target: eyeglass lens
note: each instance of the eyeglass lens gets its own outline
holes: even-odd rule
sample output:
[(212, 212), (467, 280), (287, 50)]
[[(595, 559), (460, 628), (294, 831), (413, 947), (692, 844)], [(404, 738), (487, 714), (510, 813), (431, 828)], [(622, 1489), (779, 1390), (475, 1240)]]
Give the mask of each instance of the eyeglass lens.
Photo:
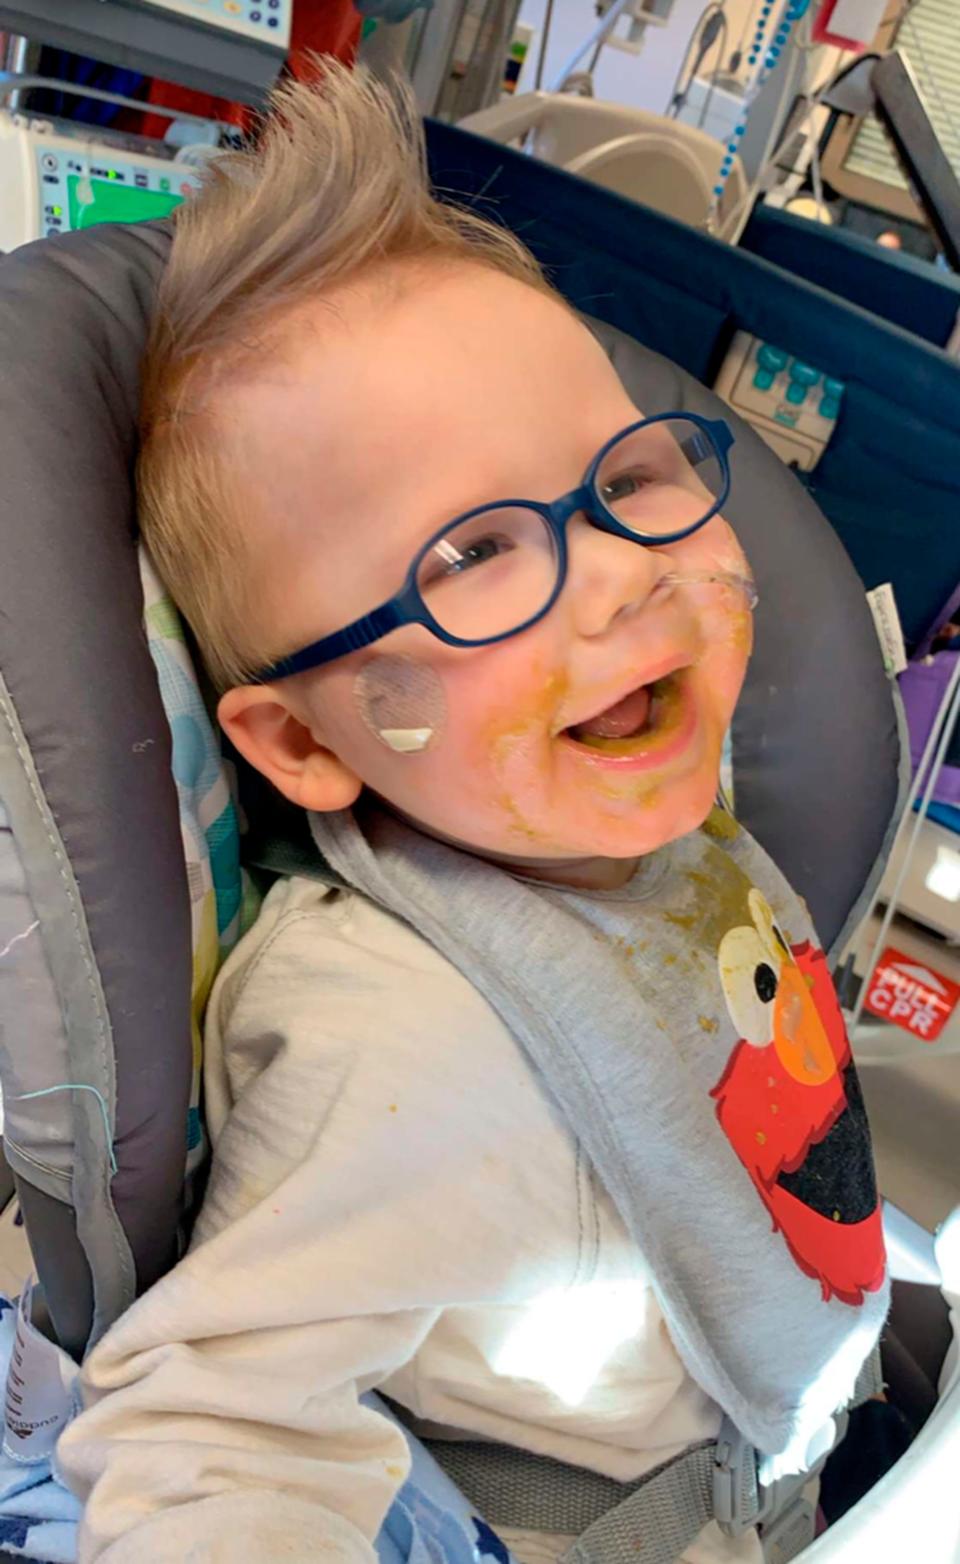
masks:
[(723, 486), (723, 464), (709, 433), (688, 419), (673, 419), (654, 423), (624, 436), (605, 455), (596, 476), (596, 486), (602, 501), (622, 525), (648, 536), (664, 535), (694, 525), (712, 506)]

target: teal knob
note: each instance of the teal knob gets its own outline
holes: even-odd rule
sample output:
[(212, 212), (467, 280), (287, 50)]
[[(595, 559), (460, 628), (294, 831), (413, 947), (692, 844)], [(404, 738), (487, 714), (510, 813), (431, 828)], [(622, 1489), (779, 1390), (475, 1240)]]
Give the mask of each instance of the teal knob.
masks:
[(820, 372), (811, 366), (795, 360), (790, 369), (790, 377), (792, 381), (804, 387), (810, 387), (816, 384), (820, 379)]
[(777, 373), (785, 368), (789, 360), (789, 354), (769, 344), (762, 344), (757, 353), (757, 361), (762, 368)]

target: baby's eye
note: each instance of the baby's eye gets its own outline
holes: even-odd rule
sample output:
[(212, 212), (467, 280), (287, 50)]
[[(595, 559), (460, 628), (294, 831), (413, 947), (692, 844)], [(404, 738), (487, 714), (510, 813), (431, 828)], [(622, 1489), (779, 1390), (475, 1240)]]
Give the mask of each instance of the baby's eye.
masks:
[(611, 506), (639, 493), (656, 481), (655, 475), (648, 469), (635, 467), (605, 480), (600, 490), (603, 500)]
[(425, 574), (421, 581), (421, 586), (431, 586), (448, 579), (462, 575), (516, 548), (516, 541), (505, 534), (490, 534), (475, 539), (468, 544), (452, 546), (447, 539), (437, 546), (427, 565)]

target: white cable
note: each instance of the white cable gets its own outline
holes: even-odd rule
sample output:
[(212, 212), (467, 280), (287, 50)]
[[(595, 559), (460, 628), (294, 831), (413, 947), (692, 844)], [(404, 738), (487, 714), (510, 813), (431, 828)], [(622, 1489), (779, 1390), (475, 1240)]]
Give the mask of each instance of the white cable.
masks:
[(569, 59), (547, 90), (553, 93), (560, 92), (566, 79), (576, 68), (580, 61), (597, 42), (602, 43), (613, 29), (620, 16), (633, 0), (613, 0), (611, 6), (590, 34)]
[[(960, 713), (960, 658), (958, 658), (952, 672), (907, 799), (904, 811), (891, 848), (891, 858), (904, 837), (912, 817), (914, 822), (912, 835), (893, 887), (879, 932), (866, 967), (861, 988), (849, 1027), (849, 1034), (852, 1043), (863, 1012), (871, 979), (894, 917), (903, 883), (925, 820), (940, 771)], [(863, 926), (872, 915), (882, 892), (879, 886), (863, 919)], [(929, 773), (919, 811), (914, 815), (913, 808), (929, 766)], [(934, 749), (936, 753), (930, 765)]]

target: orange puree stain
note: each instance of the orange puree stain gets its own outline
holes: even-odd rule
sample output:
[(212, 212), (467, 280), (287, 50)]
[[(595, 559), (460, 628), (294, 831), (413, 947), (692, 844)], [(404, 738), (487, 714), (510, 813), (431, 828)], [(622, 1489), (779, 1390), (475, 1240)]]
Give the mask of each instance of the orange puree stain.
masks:
[(734, 841), (740, 836), (740, 828), (737, 822), (725, 811), (719, 808), (714, 808), (708, 816), (701, 829), (707, 836), (720, 841)]
[(526, 742), (541, 740), (550, 730), (553, 716), (565, 696), (569, 682), (566, 674), (554, 672), (546, 676), (541, 687), (531, 698), (491, 717), (478, 734), (481, 747), (490, 754), (496, 770), (504, 781), (504, 788), (492, 800), (507, 817), (514, 832), (533, 842), (549, 839), (526, 815), (505, 777), (507, 767), (518, 746)]

